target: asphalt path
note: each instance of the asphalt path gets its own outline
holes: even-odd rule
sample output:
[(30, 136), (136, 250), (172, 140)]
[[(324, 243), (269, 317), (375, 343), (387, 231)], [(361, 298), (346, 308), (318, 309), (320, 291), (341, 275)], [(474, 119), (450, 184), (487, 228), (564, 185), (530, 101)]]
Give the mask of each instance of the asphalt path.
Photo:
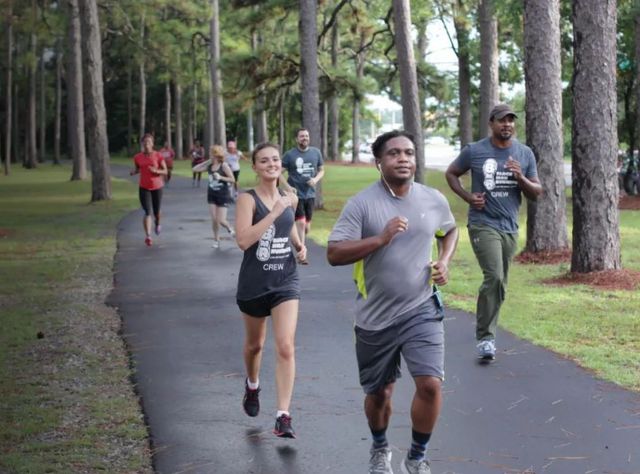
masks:
[[(236, 281), (242, 253), (225, 233), (220, 249), (212, 249), (211, 229), (204, 186), (192, 189), (190, 180), (174, 177), (164, 193), (162, 234), (149, 249), (143, 244), (142, 211), (130, 213), (119, 224), (113, 290), (108, 302), (117, 308), (123, 320), (123, 335), (131, 354), (135, 382), (150, 432), (156, 473), (261, 473), (265, 474), (366, 473), (370, 436), (363, 412), (363, 395), (358, 380), (354, 349), (352, 311), (355, 292), (350, 267), (329, 267), (322, 247), (309, 243), (309, 266), (300, 267), (302, 294), (296, 343), (297, 376), (291, 410), (298, 439), (282, 440), (272, 434), (275, 412), (274, 352), (270, 334), (267, 339), (261, 375), (261, 414), (255, 418), (246, 417), (241, 406), (244, 378), (242, 355), (243, 323), (235, 302)], [(452, 473), (478, 474), (491, 473), (640, 473), (640, 395), (602, 381), (569, 361), (500, 330), (497, 361), (481, 366), (475, 360), (474, 321), (471, 314), (448, 309), (446, 320), (446, 375), (443, 410), (428, 449), (433, 474)], [(394, 410), (388, 431), (395, 473), (410, 442), (409, 408), (413, 392), (413, 383), (407, 373), (398, 381), (393, 398)], [(125, 169), (116, 167), (113, 175), (125, 177)]]

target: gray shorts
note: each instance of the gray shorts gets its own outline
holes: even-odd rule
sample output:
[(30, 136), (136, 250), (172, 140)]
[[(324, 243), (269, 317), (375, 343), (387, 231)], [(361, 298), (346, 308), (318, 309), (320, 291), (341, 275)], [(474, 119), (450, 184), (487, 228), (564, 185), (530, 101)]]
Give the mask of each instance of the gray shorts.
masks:
[(372, 331), (355, 326), (356, 350), (361, 385), (366, 394), (373, 394), (388, 384), (395, 382), (401, 375), (400, 369), (402, 356), (412, 377), (423, 376), (432, 376), (444, 379), (444, 339), (443, 312), (437, 309), (434, 301), (431, 297), (426, 304), (421, 306), (398, 322), (384, 329)]

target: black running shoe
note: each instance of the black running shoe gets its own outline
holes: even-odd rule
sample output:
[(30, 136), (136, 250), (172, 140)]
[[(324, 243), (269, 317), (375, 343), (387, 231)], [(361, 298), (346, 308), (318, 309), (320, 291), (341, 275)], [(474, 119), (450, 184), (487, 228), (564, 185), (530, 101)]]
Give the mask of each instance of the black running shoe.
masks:
[(291, 417), (285, 414), (283, 414), (276, 419), (275, 426), (273, 433), (277, 436), (283, 438), (295, 438), (295, 433), (292, 427), (291, 422)]
[(243, 398), (243, 407), (246, 414), (251, 417), (256, 417), (259, 413), (260, 405), (259, 400), (259, 396), (260, 388), (253, 390), (249, 388), (245, 380), (245, 394)]

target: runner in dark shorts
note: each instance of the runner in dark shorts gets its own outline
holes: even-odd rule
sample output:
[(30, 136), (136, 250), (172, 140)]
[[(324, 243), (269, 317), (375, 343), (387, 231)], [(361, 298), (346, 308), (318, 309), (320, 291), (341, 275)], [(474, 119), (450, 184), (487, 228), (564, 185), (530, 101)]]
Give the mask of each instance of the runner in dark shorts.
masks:
[(297, 203), (296, 194), (279, 191), (278, 183), (282, 168), (278, 146), (264, 142), (254, 149), (252, 159), (253, 167), (258, 177), (258, 183), (255, 188), (239, 195), (236, 210), (236, 241), (244, 253), (239, 273), (236, 297), (238, 305), (243, 314), (245, 329), (244, 357), (247, 376), (245, 380), (243, 407), (248, 416), (257, 416), (260, 408), (259, 395), (261, 388), (259, 376), (267, 325), (267, 316), (271, 316), (276, 350), (276, 390), (277, 408), (274, 432), (278, 437), (295, 438), (291, 416), (289, 412), (295, 377), (295, 340), (300, 292), (296, 260), (305, 260), (306, 248), (298, 235), (294, 222), (294, 209)]
[[(354, 277), (359, 295), (356, 299), (355, 338), (360, 381), (365, 393), (365, 412), (373, 440), (370, 452), (369, 473), (382, 474), (392, 473), (391, 452), (386, 434), (392, 410), (391, 398), (395, 381), (400, 377), (401, 359), (405, 362), (415, 384), (415, 391), (410, 413), (412, 425), (412, 443), (401, 465), (402, 473), (421, 474), (430, 472), (426, 449), (440, 411), (442, 399), (441, 386), (444, 375), (444, 345), (443, 306), (439, 291), (431, 282), (442, 286), (448, 282), (448, 266), (456, 247), (458, 232), (446, 198), (438, 191), (413, 181), (416, 163), (414, 138), (406, 132), (394, 131), (380, 135), (372, 147), (381, 179), (351, 198), (345, 206), (329, 237), (327, 256), (331, 265), (354, 264)], [(435, 237), (439, 239), (437, 260), (432, 263), (432, 246)]]

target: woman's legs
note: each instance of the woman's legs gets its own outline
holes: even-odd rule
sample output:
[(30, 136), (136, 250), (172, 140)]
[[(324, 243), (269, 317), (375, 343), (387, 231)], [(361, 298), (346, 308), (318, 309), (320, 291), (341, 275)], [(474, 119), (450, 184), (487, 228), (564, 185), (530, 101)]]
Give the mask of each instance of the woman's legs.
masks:
[(226, 207), (216, 207), (215, 214), (216, 220), (217, 222), (231, 233), (233, 233), (232, 229), (228, 221), (227, 220), (227, 211), (228, 211)]
[(258, 381), (264, 344), (266, 336), (266, 318), (261, 318), (253, 317), (243, 313), (245, 328), (245, 339), (243, 352), (247, 377), (250, 382), (254, 383)]
[(214, 240), (214, 244), (219, 241), (219, 231), (220, 223), (218, 219), (218, 207), (214, 204), (209, 204), (209, 209), (212, 222), (212, 227)]
[(276, 378), (277, 400), (277, 410), (288, 412), (292, 395), (295, 375), (295, 337), (298, 315), (299, 299), (284, 302), (271, 309), (275, 345), (276, 351)]

